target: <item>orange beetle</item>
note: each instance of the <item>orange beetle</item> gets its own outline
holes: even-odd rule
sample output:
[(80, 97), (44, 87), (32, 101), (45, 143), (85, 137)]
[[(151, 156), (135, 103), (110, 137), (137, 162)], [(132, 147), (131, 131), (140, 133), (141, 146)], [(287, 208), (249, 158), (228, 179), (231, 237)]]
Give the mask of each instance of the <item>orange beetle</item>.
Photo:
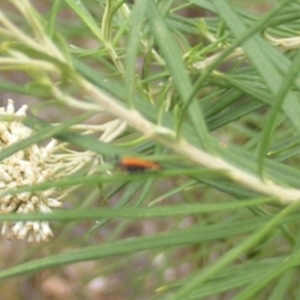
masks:
[(124, 157), (119, 160), (118, 165), (122, 170), (125, 170), (129, 172), (140, 172), (150, 170), (161, 170), (161, 166), (157, 163), (152, 161), (145, 160), (140, 158), (132, 157)]

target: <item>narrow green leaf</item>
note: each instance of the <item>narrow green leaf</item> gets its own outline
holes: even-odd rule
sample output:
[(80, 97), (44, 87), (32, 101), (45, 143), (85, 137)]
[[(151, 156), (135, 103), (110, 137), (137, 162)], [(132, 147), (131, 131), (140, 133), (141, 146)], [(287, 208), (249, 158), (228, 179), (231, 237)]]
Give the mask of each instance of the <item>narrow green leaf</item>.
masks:
[(261, 137), (258, 148), (258, 160), (259, 172), (262, 176), (263, 169), (263, 165), (271, 139), (278, 114), (281, 112), (281, 108), (286, 96), (290, 89), (294, 84), (295, 79), (299, 73), (300, 69), (300, 51), (297, 55), (291, 64), (289, 69), (283, 79), (275, 97), (272, 106), (264, 123), (264, 126), (261, 135)]
[(262, 227), (234, 248), (221, 257), (217, 262), (210, 265), (208, 267), (194, 275), (194, 278), (177, 292), (174, 297), (171, 297), (171, 300), (179, 300), (183, 299), (188, 296), (193, 289), (197, 286), (209, 279), (214, 275), (220, 270), (224, 268), (239, 257), (243, 253), (244, 253), (256, 244), (276, 225), (281, 223), (283, 218), (287, 215), (294, 211), (299, 205), (298, 203), (294, 203), (283, 210), (271, 219), (266, 225)]
[[(286, 296), (289, 292), (289, 286), (292, 281), (294, 276), (297, 275), (295, 270), (292, 270), (288, 271), (280, 278), (279, 279), (275, 286), (273, 291), (271, 295), (270, 293), (270, 299), (275, 300), (281, 300), (285, 298), (285, 294)], [(257, 278), (254, 278), (254, 279), (252, 282), (255, 280), (257, 280)]]
[[(171, 206), (166, 209), (163, 207), (149, 207), (145, 208), (137, 207), (121, 207), (124, 205), (119, 205), (113, 209), (104, 207), (91, 209), (82, 209), (67, 211), (55, 211), (50, 214), (35, 213), (21, 214), (12, 214), (0, 215), (0, 221), (26, 221), (30, 220), (43, 221), (62, 221), (66, 222), (71, 221), (94, 220), (105, 218), (115, 218), (138, 219), (151, 218), (170, 217), (193, 214), (205, 214), (211, 212), (237, 210), (241, 208), (244, 208), (272, 202), (272, 199), (266, 198), (256, 198), (258, 199), (253, 199), (228, 203), (217, 203), (197, 205), (183, 205)], [(128, 198), (126, 203), (132, 198)], [(134, 194), (137, 193), (135, 189)]]
[(253, 299), (254, 296), (263, 288), (271, 282), (276, 278), (292, 268), (299, 265), (300, 261), (300, 251), (299, 249), (287, 257), (284, 261), (281, 261), (281, 263), (277, 264), (271, 268), (265, 276), (260, 280), (256, 280), (249, 285), (243, 291), (233, 298), (235, 300)]
[(49, 21), (48, 26), (48, 30), (49, 36), (53, 38), (53, 36), (55, 33), (55, 26), (57, 15), (59, 11), (60, 6), (62, 3), (63, 2), (59, 0), (55, 0), (52, 7), (51, 8)]
[[(153, 1), (148, 1), (148, 19), (152, 27), (153, 34), (160, 48), (161, 52), (176, 86), (183, 102), (186, 102), (191, 92), (192, 86), (183, 62), (182, 56), (177, 45), (174, 40), (171, 33), (168, 28), (165, 21), (157, 10)], [(195, 98), (188, 107), (188, 112), (192, 125), (192, 127), (198, 139), (198, 142), (204, 150), (211, 152), (213, 151), (204, 116), (198, 103)]]
[[(212, 0), (219, 13), (225, 21), (231, 30), (237, 38), (244, 41), (246, 36), (248, 38), (242, 46), (244, 50), (255, 66), (257, 70), (264, 80), (272, 95), (276, 95), (278, 91), (278, 86), (280, 86), (283, 79), (283, 77), (274, 65), (274, 61), (270, 61), (270, 53), (274, 53), (278, 56), (282, 55), (278, 51), (267, 44), (259, 35), (255, 34), (251, 36), (255, 31), (246, 28), (246, 27), (231, 7), (226, 1), (222, 1)], [(292, 92), (284, 91), (287, 95), (283, 104), (283, 110), (294, 125), (296, 129), (300, 132), (300, 120), (299, 122), (300, 107), (299, 103)], [(289, 1), (281, 1), (274, 10), (260, 21), (260, 26), (262, 26), (264, 21), (266, 23), (271, 15), (289, 3)], [(262, 163), (263, 159), (260, 156), (258, 167), (261, 172), (262, 169)], [(258, 29), (258, 25), (254, 25), (253, 28)], [(264, 144), (263, 140), (261, 143)], [(262, 153), (259, 154), (262, 156)]]
[(163, 233), (152, 236), (141, 237), (137, 238), (130, 238), (126, 240), (122, 240), (102, 245), (90, 246), (65, 253), (52, 255), (48, 257), (25, 263), (19, 265), (6, 270), (0, 271), (0, 278), (4, 278), (12, 276), (21, 275), (30, 272), (36, 272), (44, 269), (82, 261), (94, 260), (114, 256), (126, 255), (140, 251), (160, 249), (164, 249), (189, 245), (198, 245), (202, 242), (206, 242), (215, 240), (238, 234), (244, 234), (253, 231), (267, 222), (261, 218), (256, 222), (248, 221), (232, 222), (224, 226), (224, 224), (220, 224), (207, 226), (197, 226), (193, 228), (185, 230), (178, 230), (171, 232)]
[(66, 2), (74, 11), (81, 19), (87, 26), (91, 31), (99, 40), (103, 42), (103, 38), (100, 30), (99, 25), (94, 19), (82, 2), (81, 0), (66, 0)]
[[(216, 276), (211, 281), (204, 284), (199, 288), (195, 289), (191, 295), (186, 299), (193, 300), (197, 300), (202, 298), (200, 297), (206, 297), (223, 293), (228, 291), (232, 292), (232, 290), (238, 288), (257, 280), (263, 279), (266, 273), (275, 265), (279, 263), (285, 258), (280, 257), (276, 258), (248, 263), (241, 263), (235, 266), (229, 267), (224, 269)], [(188, 277), (182, 284), (183, 285), (188, 281)], [(280, 300), (283, 298), (277, 298)]]
[(131, 12), (131, 17), (130, 32), (128, 42), (128, 50), (126, 54), (125, 65), (125, 69), (124, 76), (126, 84), (126, 90), (127, 100), (130, 104), (131, 108), (133, 104), (132, 101), (132, 96), (134, 89), (135, 78), (136, 68), (137, 55), (139, 46), (141, 41), (142, 25), (147, 6), (144, 0), (140, 0), (135, 2), (135, 4)]

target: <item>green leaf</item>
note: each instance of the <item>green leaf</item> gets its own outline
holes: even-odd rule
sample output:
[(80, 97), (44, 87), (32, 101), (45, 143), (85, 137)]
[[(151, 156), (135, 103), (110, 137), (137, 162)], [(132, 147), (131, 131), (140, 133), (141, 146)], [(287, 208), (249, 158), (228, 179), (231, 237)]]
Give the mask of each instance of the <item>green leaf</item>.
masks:
[(100, 30), (99, 25), (94, 19), (88, 10), (80, 0), (66, 0), (66, 2), (74, 11), (87, 26), (91, 31), (99, 40), (103, 42), (103, 38)]
[(179, 247), (217, 240), (217, 239), (232, 236), (238, 234), (244, 234), (257, 229), (267, 221), (261, 219), (256, 222), (243, 221), (237, 222), (232, 222), (224, 226), (224, 224), (219, 224), (207, 226), (197, 226), (193, 228), (184, 230), (173, 230), (175, 231), (149, 236), (136, 238), (132, 238), (102, 245), (91, 246), (60, 254), (51, 255), (44, 258), (22, 264), (0, 272), (0, 278), (4, 278), (28, 273), (29, 272), (36, 272), (43, 269), (83, 261), (102, 259), (107, 257), (125, 255), (147, 250), (166, 249), (172, 247)]
[(264, 226), (259, 229), (237, 246), (228, 252), (224, 255), (216, 262), (212, 264), (208, 267), (194, 275), (192, 279), (174, 295), (175, 296), (170, 299), (174, 300), (178, 300), (188, 296), (193, 289), (201, 284), (216, 274), (220, 270), (224, 268), (239, 257), (243, 253), (244, 253), (256, 244), (276, 225), (280, 223), (284, 217), (294, 211), (299, 205), (298, 203), (294, 203), (288, 207), (283, 210), (274, 217)]
[(267, 118), (264, 124), (258, 149), (258, 157), (259, 171), (262, 176), (262, 171), (264, 159), (266, 155), (273, 133), (277, 117), (281, 110), (282, 105), (289, 91), (294, 84), (294, 79), (298, 76), (300, 68), (300, 53), (299, 51), (297, 56), (296, 56), (284, 78), (273, 101), (272, 107), (268, 114)]
[(130, 35), (128, 41), (128, 49), (125, 62), (125, 71), (124, 75), (126, 84), (126, 88), (127, 92), (126, 93), (128, 102), (132, 107), (132, 95), (134, 90), (136, 65), (138, 50), (141, 41), (142, 35), (142, 26), (144, 19), (147, 6), (144, 0), (136, 1), (136, 2), (132, 10), (131, 14)]
[[(169, 71), (180, 96), (182, 101), (185, 103), (190, 95), (192, 87), (191, 82), (183, 63), (182, 56), (178, 46), (173, 39), (172, 34), (169, 30), (165, 21), (159, 13), (152, 1), (148, 1), (148, 19), (151, 25), (154, 37), (161, 51)], [(192, 125), (192, 127), (197, 138), (199, 145), (205, 150), (209, 152), (213, 152), (209, 135), (202, 111), (195, 98), (188, 107), (188, 112)]]
[(122, 206), (129, 202), (133, 195), (137, 192), (136, 188), (140, 188), (140, 184), (135, 186), (133, 193), (128, 195), (129, 197), (124, 198), (115, 208), (104, 208), (106, 207), (91, 209), (84, 209), (68, 211), (56, 211), (50, 214), (33, 213), (21, 214), (12, 214), (0, 215), (0, 221), (26, 221), (30, 220), (41, 221), (62, 221), (66, 222), (71, 221), (92, 220), (96, 220), (104, 218), (115, 218), (138, 219), (153, 218), (166, 217), (170, 217), (193, 214), (205, 214), (211, 212), (230, 210), (237, 210), (239, 209), (272, 202), (272, 199), (266, 198), (261, 198), (245, 200), (240, 202), (227, 203), (219, 204), (220, 203), (213, 204), (191, 205), (180, 205), (168, 207), (167, 211), (164, 207), (151, 207), (147, 208), (133, 207), (131, 208)]

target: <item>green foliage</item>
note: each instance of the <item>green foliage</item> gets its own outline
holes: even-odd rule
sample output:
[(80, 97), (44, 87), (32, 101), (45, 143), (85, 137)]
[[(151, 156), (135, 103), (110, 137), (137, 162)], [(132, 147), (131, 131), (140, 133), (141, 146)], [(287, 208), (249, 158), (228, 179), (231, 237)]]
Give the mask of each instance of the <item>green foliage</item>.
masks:
[[(95, 262), (89, 273), (75, 278), (81, 283), (83, 299), (88, 299), (88, 283), (99, 277), (109, 281), (117, 275), (125, 275), (113, 299), (203, 299), (212, 295), (219, 299), (296, 299), (300, 297), (297, 281), (299, 276), (297, 267), (300, 263), (299, 228), (300, 172), (298, 168), (300, 147), (300, 107), (299, 100), (300, 40), (299, 1), (282, 0), (268, 6), (267, 11), (254, 13), (232, 1), (209, 0), (169, 1), (140, 0), (127, 2), (122, 0), (78, 1), (49, 1), (45, 15), (27, 1), (12, 0), (13, 9), (8, 6), (0, 10), (0, 88), (16, 101), (36, 104), (30, 106), (31, 115), (22, 120), (24, 124), (34, 130), (34, 134), (2, 150), (0, 156), (2, 160), (26, 147), (55, 138), (75, 152), (90, 151), (100, 160), (96, 172), (90, 173), (91, 165), (59, 179), (25, 186), (13, 185), (0, 193), (0, 197), (51, 189), (67, 194), (65, 207), (48, 214), (0, 214), (0, 222), (29, 221), (55, 221), (54, 238), (47, 244), (29, 245), (22, 255), (17, 253), (18, 260), (1, 265), (0, 277), (4, 288), (9, 277), (55, 271), (64, 274), (66, 265), (89, 261)], [(129, 155), (140, 157), (160, 163), (161, 170), (129, 174), (115, 166), (116, 158)], [(87, 130), (79, 131), (88, 121), (97, 123), (105, 133), (98, 138)], [(119, 122), (109, 127), (107, 119)], [(51, 116), (50, 109), (55, 111), (55, 117)], [(22, 81), (13, 79), (21, 75)]]

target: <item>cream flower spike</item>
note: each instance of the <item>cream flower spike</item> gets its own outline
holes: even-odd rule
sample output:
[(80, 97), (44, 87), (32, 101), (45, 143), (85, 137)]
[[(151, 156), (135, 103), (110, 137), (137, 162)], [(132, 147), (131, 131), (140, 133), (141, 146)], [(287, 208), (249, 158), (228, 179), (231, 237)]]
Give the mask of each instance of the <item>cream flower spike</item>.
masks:
[[(67, 149), (65, 144), (60, 144), (57, 140), (53, 139), (47, 144), (42, 146), (35, 144), (27, 148), (21, 150), (5, 159), (0, 162), (0, 192), (23, 186), (29, 186), (48, 181), (56, 180), (75, 173), (85, 167), (87, 163), (92, 166), (89, 170), (89, 174), (95, 172), (96, 168), (99, 163), (99, 157), (90, 151), (78, 152)], [(62, 206), (60, 200), (67, 195), (73, 189), (78, 187), (74, 187), (63, 191), (57, 191), (57, 189), (50, 189), (41, 191), (29, 192), (25, 192), (15, 195), (7, 195), (0, 198), (0, 214), (15, 213), (25, 214), (31, 212), (52, 213), (52, 208), (56, 208)], [(13, 100), (8, 100), (7, 108), (0, 106), (0, 150), (30, 136), (34, 132), (23, 124), (20, 120), (26, 115), (27, 106), (23, 105), (16, 112)], [(17, 221), (15, 222), (2, 222), (1, 234), (10, 239), (25, 239), (38, 242), (42, 241), (46, 241), (53, 235), (49, 225), (46, 221), (37, 222)], [(5, 118), (1, 120), (1, 116), (6, 117), (11, 116), (10, 121)]]
[[(0, 191), (26, 185), (33, 185), (54, 178), (54, 175), (46, 161), (53, 160), (53, 152), (56, 142), (52, 140), (48, 145), (41, 147), (37, 145), (33, 145), (14, 154), (0, 162)], [(61, 202), (51, 197), (49, 191), (39, 191), (32, 193), (23, 193), (15, 195), (8, 195), (0, 199), (0, 213), (4, 214), (13, 212), (20, 213), (36, 212), (51, 213), (51, 208), (61, 206)], [(1, 233), (8, 238), (26, 239), (29, 241), (44, 241), (53, 235), (48, 222), (28, 222), (18, 221), (16, 222), (5, 222), (2, 224)], [(32, 135), (32, 130), (25, 126), (16, 118), (13, 122), (4, 121), (0, 121), (0, 150), (21, 140)], [(8, 100), (8, 104), (6, 108), (0, 107), (0, 116), (26, 116), (27, 105), (23, 105), (16, 112), (13, 100)]]

